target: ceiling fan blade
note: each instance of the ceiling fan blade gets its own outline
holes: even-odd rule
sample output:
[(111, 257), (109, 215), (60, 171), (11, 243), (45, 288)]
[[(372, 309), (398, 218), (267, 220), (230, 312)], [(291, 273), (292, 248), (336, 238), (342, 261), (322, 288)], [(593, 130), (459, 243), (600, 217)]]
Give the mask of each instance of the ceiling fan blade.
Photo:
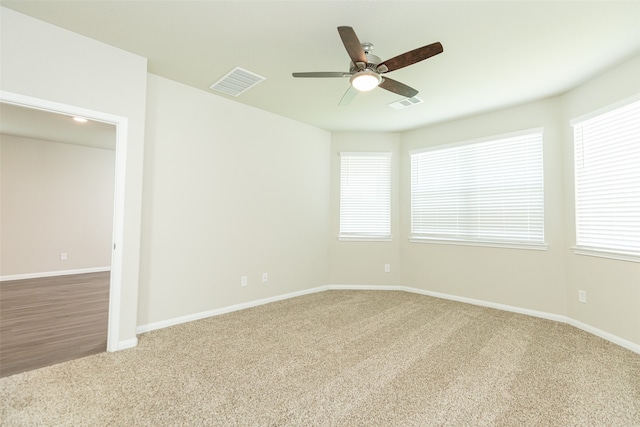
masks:
[(358, 93), (358, 89), (357, 91), (353, 86), (349, 86), (349, 87), (342, 97), (338, 105), (341, 106), (345, 106), (349, 105), (354, 98), (355, 98)]
[(419, 93), (417, 90), (395, 80), (385, 77), (384, 77), (383, 81), (378, 86), (389, 91), (403, 96), (407, 98), (411, 98), (415, 96)]
[(411, 65), (443, 52), (443, 48), (440, 42), (438, 42), (418, 48), (377, 64), (379, 69), (383, 65), (387, 67), (389, 72)]
[(354, 64), (361, 62), (367, 64), (367, 59), (365, 53), (359, 40), (352, 27), (344, 26), (339, 26), (338, 31), (343, 43), (351, 59)]
[(349, 77), (352, 75), (347, 72), (294, 72), (291, 76), (298, 78), (323, 78), (344, 77)]

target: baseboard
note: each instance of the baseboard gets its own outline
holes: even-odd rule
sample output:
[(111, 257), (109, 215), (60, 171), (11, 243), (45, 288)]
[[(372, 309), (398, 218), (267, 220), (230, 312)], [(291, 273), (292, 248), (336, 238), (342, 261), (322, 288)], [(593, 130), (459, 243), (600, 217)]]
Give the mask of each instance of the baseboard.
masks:
[(444, 299), (511, 312), (568, 324), (611, 342), (634, 352), (640, 355), (640, 345), (624, 339), (615, 335), (566, 316), (562, 315), (491, 302), (431, 291), (405, 286), (345, 285), (328, 285), (327, 289), (344, 290), (391, 290), (402, 291)]
[(560, 322), (567, 323), (567, 316), (540, 311), (486, 301), (452, 295), (415, 288), (400, 286), (399, 289), (405, 291), (438, 298), (480, 306), (531, 316)]
[(110, 271), (111, 267), (107, 266), (105, 267), (98, 267), (81, 269), (67, 270), (33, 273), (12, 275), (0, 276), (0, 281), (8, 281), (30, 279), (50, 277), (58, 276), (71, 275), (91, 273), (102, 272)]
[(369, 290), (402, 291), (480, 306), (536, 317), (568, 324), (611, 342), (634, 352), (640, 355), (640, 345), (634, 343), (602, 330), (563, 315), (534, 310), (487, 301), (463, 297), (405, 286), (387, 285), (362, 285), (332, 284), (257, 300), (175, 318), (139, 326), (135, 330), (139, 334), (184, 323), (254, 307), (278, 301), (328, 290)]
[(250, 308), (270, 303), (327, 290), (327, 285), (313, 288), (261, 299), (248, 302), (206, 311), (183, 316), (138, 326), (135, 333), (139, 334), (180, 324), (193, 321)]
[(381, 290), (392, 291), (403, 290), (402, 287), (393, 285), (359, 285), (337, 284), (331, 284), (326, 286), (326, 290)]
[(113, 351), (118, 351), (133, 348), (137, 346), (138, 342), (138, 341), (137, 337), (134, 337), (134, 338), (126, 340), (120, 341), (118, 343), (117, 349)]
[(406, 286), (383, 285), (379, 286), (373, 285), (328, 285), (328, 289), (335, 290), (381, 290), (402, 291), (449, 300), (506, 311), (562, 322), (567, 324), (567, 317), (565, 316), (539, 311), (480, 300), (463, 297), (420, 289)]
[(567, 318), (567, 323), (575, 327), (611, 342), (625, 348), (638, 354), (640, 354), (640, 344), (636, 344), (632, 342), (627, 340), (605, 331), (599, 329), (592, 326), (571, 318)]

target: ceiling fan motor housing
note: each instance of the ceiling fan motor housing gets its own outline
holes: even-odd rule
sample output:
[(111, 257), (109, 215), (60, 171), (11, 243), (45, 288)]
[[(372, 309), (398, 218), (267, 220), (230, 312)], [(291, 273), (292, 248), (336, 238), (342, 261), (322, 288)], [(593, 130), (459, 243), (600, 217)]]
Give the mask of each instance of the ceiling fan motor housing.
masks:
[[(377, 56), (370, 53), (364, 53), (367, 59), (367, 63), (365, 68), (373, 71), (378, 72), (377, 65), (382, 62), (381, 58)], [(352, 74), (361, 70), (357, 65), (352, 62), (350, 62), (349, 68), (349, 72)]]
[(381, 74), (382, 69), (379, 71), (377, 66), (383, 61), (377, 56), (372, 54), (373, 44), (369, 43), (362, 43), (362, 47), (366, 58), (366, 64), (359, 62), (350, 62), (350, 71), (351, 75), (350, 82), (353, 87), (360, 91), (368, 91), (373, 89), (379, 85), (383, 80)]

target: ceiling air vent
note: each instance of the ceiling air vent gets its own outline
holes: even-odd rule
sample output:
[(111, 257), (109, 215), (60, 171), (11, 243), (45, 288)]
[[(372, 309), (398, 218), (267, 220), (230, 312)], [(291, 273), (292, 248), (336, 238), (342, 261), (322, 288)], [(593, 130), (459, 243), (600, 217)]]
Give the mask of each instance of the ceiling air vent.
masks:
[(239, 67), (236, 67), (216, 82), (211, 85), (209, 88), (232, 96), (237, 96), (264, 80), (265, 78), (256, 74)]
[(414, 97), (410, 98), (406, 98), (396, 102), (390, 103), (389, 102), (388, 106), (394, 109), (399, 110), (407, 108), (424, 102), (423, 100), (417, 97)]

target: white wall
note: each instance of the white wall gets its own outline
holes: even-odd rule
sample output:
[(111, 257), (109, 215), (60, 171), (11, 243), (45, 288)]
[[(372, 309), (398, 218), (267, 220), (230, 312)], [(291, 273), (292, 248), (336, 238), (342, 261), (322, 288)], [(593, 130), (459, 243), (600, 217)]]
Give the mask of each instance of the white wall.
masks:
[[(426, 290), (561, 315), (566, 314), (566, 304), (564, 255), (566, 251), (563, 218), (563, 180), (562, 145), (560, 129), (560, 102), (557, 97), (546, 100), (462, 119), (409, 132), (402, 135), (401, 156), (401, 195), (402, 217), (401, 255), (403, 266), (402, 281), (405, 285)], [(485, 137), (544, 126), (544, 145), (545, 240), (549, 248), (545, 251), (464, 246), (409, 242), (410, 230), (410, 150)]]
[[(110, 150), (24, 138), (8, 135), (0, 135), (0, 228), (2, 235), (0, 242), (0, 276), (107, 267), (111, 265), (115, 152)], [(67, 260), (61, 260), (61, 252), (67, 253)]]
[[(569, 317), (640, 345), (640, 263), (599, 258), (574, 254), (566, 250), (568, 313)], [(564, 211), (567, 234), (565, 246), (569, 248), (575, 245), (575, 229), (573, 153), (573, 139), (572, 130), (568, 123), (572, 119), (602, 108), (640, 93), (640, 55), (601, 75), (562, 97), (563, 109), (563, 140), (565, 179), (564, 183), (565, 199)], [(577, 302), (578, 290), (585, 290), (587, 294), (587, 305)]]
[[(149, 74), (145, 162), (139, 325), (145, 325), (327, 284), (328, 251), (326, 238), (329, 228), (329, 132), (324, 131), (153, 75)], [(248, 287), (240, 287), (240, 276), (248, 276)], [(266, 271), (270, 277), (267, 283), (261, 283), (261, 276)]]
[[(400, 245), (399, 209), (400, 203), (399, 192), (400, 160), (399, 156), (400, 142), (400, 133), (374, 133), (338, 132), (331, 135), (331, 227), (329, 235), (330, 258), (329, 271), (329, 283), (343, 285), (359, 284), (364, 285), (399, 285), (401, 266), (399, 249)], [(393, 241), (387, 242), (339, 241), (340, 173), (340, 151), (353, 152), (392, 152), (391, 165), (391, 230)], [(388, 273), (384, 272), (384, 264), (390, 264), (392, 270)]]
[(0, 50), (2, 57), (0, 64), (0, 89), (5, 91), (127, 118), (128, 122), (124, 228), (122, 286), (119, 322), (119, 340), (124, 341), (135, 339), (140, 247), (140, 226), (146, 85), (146, 59), (4, 8), (0, 8)]

